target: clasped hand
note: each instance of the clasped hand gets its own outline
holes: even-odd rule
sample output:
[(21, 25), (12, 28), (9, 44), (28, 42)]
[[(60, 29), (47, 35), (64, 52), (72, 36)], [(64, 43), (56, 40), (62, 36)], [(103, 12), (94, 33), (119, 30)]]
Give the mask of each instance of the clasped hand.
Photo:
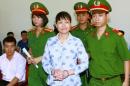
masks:
[(66, 70), (54, 69), (53, 71), (52, 69), (52, 74), (56, 81), (57, 80), (62, 81), (63, 80), (69, 76), (69, 72)]

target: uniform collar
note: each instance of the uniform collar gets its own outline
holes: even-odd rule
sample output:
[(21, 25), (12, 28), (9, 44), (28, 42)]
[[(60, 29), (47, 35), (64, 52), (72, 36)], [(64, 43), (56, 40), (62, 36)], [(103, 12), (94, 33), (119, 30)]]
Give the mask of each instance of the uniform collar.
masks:
[[(106, 27), (106, 29), (103, 35), (106, 35), (104, 36), (109, 37), (110, 34), (112, 30), (111, 27), (110, 28), (108, 24)], [(92, 35), (95, 36), (97, 36), (97, 31), (96, 27), (93, 31)]]
[(91, 28), (89, 27), (91, 26), (89, 22), (87, 22), (87, 26), (84, 30), (80, 29), (80, 25), (78, 24), (77, 26), (80, 30), (85, 31), (86, 31)]
[[(46, 32), (43, 27), (42, 30), (40, 33), (40, 34), (44, 34)], [(36, 27), (34, 27), (35, 28), (31, 31), (36, 34)]]

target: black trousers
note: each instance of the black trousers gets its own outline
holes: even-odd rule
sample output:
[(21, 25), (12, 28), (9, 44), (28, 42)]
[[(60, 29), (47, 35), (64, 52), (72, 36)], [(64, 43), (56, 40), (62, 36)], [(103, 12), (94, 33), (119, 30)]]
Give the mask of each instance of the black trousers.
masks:
[(6, 86), (9, 82), (8, 81), (0, 80), (0, 86)]

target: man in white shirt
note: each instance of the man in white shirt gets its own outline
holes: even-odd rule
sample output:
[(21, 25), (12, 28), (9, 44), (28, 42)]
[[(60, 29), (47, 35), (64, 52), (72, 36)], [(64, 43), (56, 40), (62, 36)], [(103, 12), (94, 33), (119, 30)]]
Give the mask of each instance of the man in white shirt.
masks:
[(5, 52), (0, 58), (0, 70), (2, 74), (2, 80), (0, 82), (0, 86), (14, 86), (18, 83), (24, 81), (25, 81), (25, 71), (26, 61), (24, 57), (17, 52), (15, 51), (16, 47), (16, 39), (13, 37), (6, 37), (3, 41), (4, 48)]

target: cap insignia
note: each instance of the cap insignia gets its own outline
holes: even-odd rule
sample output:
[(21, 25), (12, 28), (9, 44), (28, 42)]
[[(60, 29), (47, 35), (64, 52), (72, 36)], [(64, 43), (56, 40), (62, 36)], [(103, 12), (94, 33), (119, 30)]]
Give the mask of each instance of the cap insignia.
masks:
[(95, 0), (94, 3), (95, 6), (100, 6), (100, 4), (101, 4), (99, 0)]

